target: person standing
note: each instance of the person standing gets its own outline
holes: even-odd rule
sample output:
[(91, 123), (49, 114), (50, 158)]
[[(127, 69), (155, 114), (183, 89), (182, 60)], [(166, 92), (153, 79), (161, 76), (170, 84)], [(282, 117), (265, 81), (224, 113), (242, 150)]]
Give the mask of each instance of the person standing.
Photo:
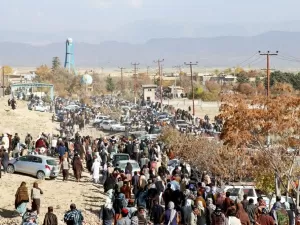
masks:
[(161, 224), (164, 212), (164, 208), (160, 205), (159, 204), (158, 200), (156, 198), (154, 201), (154, 206), (153, 206), (151, 211), (150, 220), (153, 221), (154, 225), (158, 225)]
[(100, 162), (98, 158), (96, 158), (92, 166), (92, 169), (91, 170), (93, 174), (92, 177), (94, 181), (94, 183), (98, 184), (99, 183), (100, 173)]
[(2, 165), (4, 170), (4, 173), (8, 172), (7, 171), (8, 164), (9, 160), (9, 156), (5, 148), (4, 148), (2, 153), (1, 162)]
[(29, 200), (28, 190), (25, 182), (22, 182), (15, 195), (15, 207), (20, 216), (23, 216), (26, 211), (26, 207)]
[(45, 215), (44, 220), (42, 225), (58, 225), (58, 221), (57, 217), (53, 212), (53, 207), (48, 207), (48, 211)]
[(37, 214), (41, 213), (40, 212), (40, 202), (41, 194), (43, 194), (43, 191), (38, 187), (38, 183), (36, 182), (34, 182), (33, 187), (31, 191), (32, 206), (32, 210), (35, 211), (37, 211)]
[(81, 212), (81, 211), (76, 209), (76, 205), (75, 204), (71, 204), (70, 206), (70, 210), (64, 215), (64, 222), (68, 225), (82, 225), (84, 221), (84, 218)]
[(164, 219), (164, 224), (167, 225), (175, 225), (179, 224), (177, 222), (177, 213), (175, 209), (174, 210), (175, 205), (171, 200), (168, 204), (168, 208), (165, 212)]
[(121, 211), (122, 218), (117, 221), (116, 225), (131, 225), (131, 221), (128, 217), (128, 210), (125, 208), (124, 207)]
[(100, 212), (99, 219), (100, 217), (100, 223), (104, 225), (112, 225), (114, 220), (115, 212), (113, 208), (113, 206), (110, 198), (107, 198), (105, 204), (101, 207)]
[(63, 141), (62, 140), (59, 144), (58, 151), (57, 149), (59, 156), (59, 163), (61, 164), (63, 161), (63, 156), (64, 156), (66, 152), (66, 148)]
[(68, 181), (69, 171), (69, 164), (68, 160), (66, 156), (64, 156), (63, 159), (61, 166), (61, 170), (63, 175), (63, 181)]
[(73, 166), (74, 176), (77, 182), (79, 182), (81, 178), (81, 175), (83, 170), (83, 166), (80, 158), (78, 154), (75, 154), (73, 162)]

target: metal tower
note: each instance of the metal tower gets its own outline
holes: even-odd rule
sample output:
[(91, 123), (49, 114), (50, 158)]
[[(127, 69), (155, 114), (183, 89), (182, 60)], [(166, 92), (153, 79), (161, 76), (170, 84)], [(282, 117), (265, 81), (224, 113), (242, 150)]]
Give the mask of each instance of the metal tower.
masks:
[(65, 62), (64, 67), (69, 70), (68, 71), (70, 74), (70, 72), (74, 72), (76, 74), (75, 68), (74, 57), (74, 47), (72, 38), (68, 38), (66, 41), (66, 49)]

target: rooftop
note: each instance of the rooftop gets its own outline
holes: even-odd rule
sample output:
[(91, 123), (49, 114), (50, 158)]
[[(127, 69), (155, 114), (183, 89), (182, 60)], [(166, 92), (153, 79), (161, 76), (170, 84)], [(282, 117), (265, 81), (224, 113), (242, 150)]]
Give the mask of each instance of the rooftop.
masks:
[(147, 85), (142, 85), (143, 88), (156, 88), (158, 86), (153, 84), (149, 84)]

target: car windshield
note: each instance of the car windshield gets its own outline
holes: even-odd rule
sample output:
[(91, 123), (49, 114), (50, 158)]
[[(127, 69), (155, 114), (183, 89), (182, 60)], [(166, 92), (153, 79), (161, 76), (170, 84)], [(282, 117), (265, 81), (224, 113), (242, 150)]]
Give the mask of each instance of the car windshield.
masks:
[(230, 192), (230, 196), (238, 196), (240, 189), (241, 188), (228, 188), (230, 189), (226, 190), (226, 192)]
[(55, 160), (49, 159), (50, 160), (46, 160), (46, 163), (51, 166), (57, 166), (57, 162)]
[(114, 158), (115, 156), (115, 161), (128, 160), (129, 158), (129, 156), (127, 155), (115, 155)]
[[(133, 169), (139, 169), (139, 167), (138, 163), (134, 162), (130, 162), (132, 166)], [(119, 168), (126, 168), (127, 162), (123, 163), (121, 163), (119, 164)]]

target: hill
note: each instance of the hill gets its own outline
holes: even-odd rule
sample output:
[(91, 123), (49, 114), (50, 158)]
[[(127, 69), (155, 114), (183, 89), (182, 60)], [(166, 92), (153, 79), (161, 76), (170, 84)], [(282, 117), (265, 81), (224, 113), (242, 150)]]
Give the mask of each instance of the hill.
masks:
[[(77, 66), (99, 67), (110, 62), (110, 66), (127, 65), (134, 61), (138, 61), (142, 65), (148, 65), (152, 63), (155, 58), (165, 58), (165, 66), (170, 66), (182, 63), (186, 61), (198, 61), (200, 66), (211, 67), (232, 67), (236, 66), (242, 61), (252, 55), (259, 50), (264, 51), (279, 51), (281, 55), (285, 56), (292, 55), (300, 59), (300, 46), (297, 44), (300, 39), (300, 32), (286, 32), (274, 31), (255, 36), (225, 36), (210, 38), (174, 38), (152, 39), (143, 44), (131, 44), (122, 42), (108, 41), (99, 44), (79, 43), (75, 43), (75, 62)], [(58, 56), (64, 61), (65, 43), (54, 43), (46, 45), (33, 45), (21, 43), (0, 42), (0, 62), (14, 66), (37, 66), (41, 64), (50, 64), (53, 56)], [(283, 60), (278, 58), (272, 58), (272, 65), (278, 67), (299, 68), (298, 62), (293, 62), (291, 58)], [(249, 66), (260, 68), (265, 65), (264, 59), (259, 59), (257, 55), (257, 59), (253, 58), (254, 62)]]

